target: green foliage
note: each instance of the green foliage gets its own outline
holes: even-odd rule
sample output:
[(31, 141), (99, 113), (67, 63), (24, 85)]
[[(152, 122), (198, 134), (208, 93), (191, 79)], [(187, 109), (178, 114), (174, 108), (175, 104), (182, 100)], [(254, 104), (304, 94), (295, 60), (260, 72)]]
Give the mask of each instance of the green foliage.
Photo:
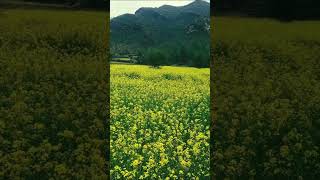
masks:
[[(110, 21), (110, 49), (113, 54), (123, 55), (130, 54), (139, 54), (143, 56), (137, 62), (144, 64), (148, 64), (156, 66), (163, 65), (177, 65), (201, 67), (209, 67), (210, 35), (208, 26), (210, 21), (209, 14), (209, 9), (210, 3), (201, 0), (192, 2), (185, 6), (173, 7), (175, 6), (164, 6), (157, 8), (141, 8), (134, 14), (126, 14), (112, 18)], [(151, 55), (150, 54), (165, 56), (161, 60), (157, 57), (154, 61), (146, 57)]]
[(212, 46), (213, 57), (212, 84), (213, 133), (211, 137), (212, 149), (212, 172), (215, 179), (317, 179), (320, 171), (320, 138), (319, 134), (320, 126), (319, 118), (320, 112), (320, 69), (319, 62), (320, 38), (315, 33), (320, 26), (319, 22), (298, 22), (285, 24), (269, 20), (262, 20), (233, 18), (217, 18), (214, 22), (216, 29), (213, 34), (214, 40)]
[(146, 59), (144, 61), (145, 63), (150, 65), (154, 67), (159, 67), (160, 65), (164, 65), (166, 60), (165, 54), (166, 53), (158, 49), (150, 48), (146, 51), (144, 58)]
[(209, 67), (210, 57), (209, 58), (210, 53), (209, 42), (195, 41), (190, 41), (189, 43), (183, 44), (178, 43), (174, 42), (165, 44), (161, 46), (154, 48), (148, 48), (146, 51), (140, 50), (137, 56), (141, 57), (139, 63), (144, 64), (153, 65), (151, 66), (157, 67), (161, 65), (180, 65), (197, 67), (201, 68), (205, 67)]
[(67, 179), (71, 178), (78, 179), (107, 179), (106, 151), (107, 147), (106, 136), (106, 102), (108, 98), (107, 91), (107, 59), (105, 50), (103, 46), (106, 14), (102, 13), (74, 11), (20, 10), (5, 10), (1, 18), (0, 37), (0, 119), (0, 179)]

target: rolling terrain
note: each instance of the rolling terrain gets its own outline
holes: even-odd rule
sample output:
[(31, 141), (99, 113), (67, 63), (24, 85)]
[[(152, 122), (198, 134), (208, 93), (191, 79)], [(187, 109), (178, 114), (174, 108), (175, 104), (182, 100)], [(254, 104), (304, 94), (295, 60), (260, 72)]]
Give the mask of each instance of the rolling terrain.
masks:
[(210, 15), (210, 3), (201, 0), (197, 0), (187, 5), (179, 7), (164, 5), (158, 8), (141, 8), (136, 11), (135, 14), (125, 14), (111, 19), (110, 26), (110, 37), (111, 52), (119, 54), (137, 53), (138, 50), (151, 47), (157, 47), (170, 43), (190, 43), (194, 40), (201, 41), (209, 43), (210, 21), (209, 17)]

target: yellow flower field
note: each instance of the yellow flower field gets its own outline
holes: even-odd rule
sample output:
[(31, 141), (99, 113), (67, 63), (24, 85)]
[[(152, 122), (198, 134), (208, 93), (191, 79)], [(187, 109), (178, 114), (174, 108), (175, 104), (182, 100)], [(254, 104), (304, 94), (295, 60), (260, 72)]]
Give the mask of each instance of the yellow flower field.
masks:
[(111, 136), (110, 140), (111, 146), (111, 179), (209, 179), (210, 130), (209, 87), (209, 68), (202, 69), (183, 67), (162, 67), (159, 69), (151, 68), (147, 66), (135, 65), (111, 64)]

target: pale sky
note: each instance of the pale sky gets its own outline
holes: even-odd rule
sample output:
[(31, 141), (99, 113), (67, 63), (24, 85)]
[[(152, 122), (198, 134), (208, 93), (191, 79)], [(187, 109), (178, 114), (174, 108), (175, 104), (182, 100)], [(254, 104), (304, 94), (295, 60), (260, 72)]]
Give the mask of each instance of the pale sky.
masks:
[[(142, 7), (159, 7), (166, 4), (167, 5), (179, 6), (183, 6), (188, 4), (192, 2), (194, 0), (111, 0), (110, 3), (110, 18), (111, 18), (127, 13), (134, 14), (135, 11)], [(211, 0), (207, 0), (205, 1), (209, 1)]]

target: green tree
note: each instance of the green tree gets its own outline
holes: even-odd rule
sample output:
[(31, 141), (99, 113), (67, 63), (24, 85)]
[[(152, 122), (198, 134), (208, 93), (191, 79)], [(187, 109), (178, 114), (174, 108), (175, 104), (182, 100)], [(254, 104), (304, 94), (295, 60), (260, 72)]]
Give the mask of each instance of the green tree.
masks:
[(166, 57), (164, 53), (164, 52), (159, 49), (153, 48), (149, 48), (146, 53), (145, 58), (145, 62), (150, 65), (154, 67), (159, 67), (160, 65), (164, 65), (166, 61)]

